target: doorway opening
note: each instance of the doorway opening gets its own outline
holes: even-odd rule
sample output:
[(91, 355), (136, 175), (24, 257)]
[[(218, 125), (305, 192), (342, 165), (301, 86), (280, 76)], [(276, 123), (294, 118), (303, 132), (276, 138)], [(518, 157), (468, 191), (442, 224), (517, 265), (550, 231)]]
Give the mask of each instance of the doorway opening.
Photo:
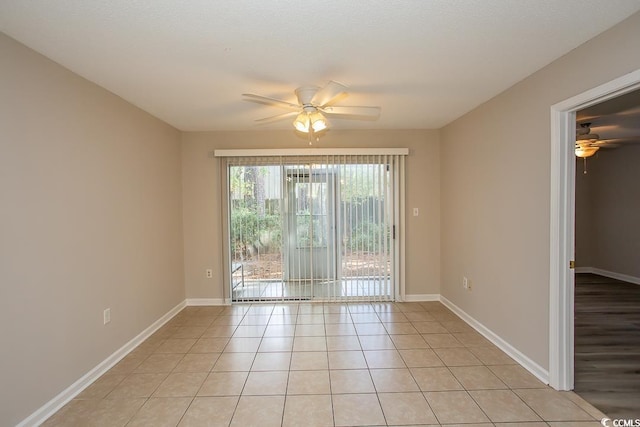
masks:
[(619, 78), (559, 103), (551, 107), (551, 189), (550, 212), (550, 279), (549, 382), (552, 387), (558, 390), (572, 390), (574, 386), (574, 303), (575, 281), (573, 268), (575, 257), (575, 170), (576, 112), (580, 110), (611, 99), (640, 88), (640, 69)]
[(343, 155), (339, 156), (312, 156), (228, 157), (227, 161), (230, 291), (232, 302), (294, 300), (317, 301), (389, 301), (395, 299), (399, 272), (398, 268), (399, 238), (395, 232), (399, 222), (400, 185), (398, 179), (403, 161), (402, 156), (384, 155)]

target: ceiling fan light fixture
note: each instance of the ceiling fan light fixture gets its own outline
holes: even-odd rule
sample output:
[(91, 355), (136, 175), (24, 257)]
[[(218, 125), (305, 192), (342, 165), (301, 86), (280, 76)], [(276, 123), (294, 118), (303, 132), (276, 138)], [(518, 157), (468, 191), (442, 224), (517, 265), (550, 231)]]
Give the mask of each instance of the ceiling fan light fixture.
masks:
[(309, 132), (310, 124), (310, 120), (309, 115), (305, 112), (301, 112), (296, 118), (293, 123), (294, 128), (297, 130), (304, 133), (308, 133)]
[(327, 120), (325, 118), (321, 113), (317, 111), (309, 115), (310, 123), (311, 121), (311, 126), (314, 132), (319, 132), (326, 129), (328, 126)]
[(580, 158), (585, 158), (593, 156), (599, 149), (599, 147), (587, 146), (576, 146), (575, 151), (575, 155)]

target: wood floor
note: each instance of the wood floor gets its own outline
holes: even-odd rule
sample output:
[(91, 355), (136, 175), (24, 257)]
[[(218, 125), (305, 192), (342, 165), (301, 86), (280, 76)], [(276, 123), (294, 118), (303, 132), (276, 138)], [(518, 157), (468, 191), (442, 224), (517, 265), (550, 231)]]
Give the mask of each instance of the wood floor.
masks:
[(575, 303), (575, 392), (611, 418), (640, 419), (640, 285), (627, 283), (592, 274), (576, 274)]

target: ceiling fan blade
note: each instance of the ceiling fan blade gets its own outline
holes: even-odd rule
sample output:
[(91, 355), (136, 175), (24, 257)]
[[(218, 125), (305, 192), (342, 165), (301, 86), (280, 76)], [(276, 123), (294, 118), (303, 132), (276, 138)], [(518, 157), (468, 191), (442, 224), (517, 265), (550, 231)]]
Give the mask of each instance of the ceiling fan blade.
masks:
[(312, 98), (311, 103), (316, 106), (323, 107), (342, 94), (346, 93), (347, 87), (337, 82), (333, 81), (329, 81), (327, 85), (323, 88), (318, 91)]
[(261, 124), (265, 124), (281, 120), (298, 115), (300, 113), (297, 111), (294, 111), (290, 112), (283, 113), (276, 115), (255, 120), (255, 121), (260, 123)]
[(271, 105), (296, 111), (301, 109), (300, 105), (277, 99), (259, 95), (246, 93), (241, 95), (245, 97), (245, 100), (249, 101), (263, 104), (267, 105)]
[(320, 109), (328, 115), (333, 115), (335, 116), (340, 115), (356, 117), (369, 118), (378, 118), (381, 111), (381, 107), (365, 106), (328, 106)]

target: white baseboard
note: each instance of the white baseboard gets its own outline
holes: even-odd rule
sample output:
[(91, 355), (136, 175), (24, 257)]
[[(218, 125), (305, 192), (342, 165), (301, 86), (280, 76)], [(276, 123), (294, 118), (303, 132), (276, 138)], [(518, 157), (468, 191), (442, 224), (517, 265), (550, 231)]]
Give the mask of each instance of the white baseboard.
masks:
[(491, 342), (502, 350), (541, 381), (546, 384), (549, 384), (549, 371), (545, 369), (529, 358), (481, 323), (469, 315), (460, 308), (443, 296), (440, 296), (440, 301), (468, 324)]
[(213, 306), (230, 305), (231, 301), (220, 298), (189, 298), (185, 300), (187, 306)]
[(156, 331), (171, 319), (186, 306), (186, 301), (182, 301), (159, 319), (100, 363), (87, 373), (21, 422), (15, 427), (25, 427), (38, 426), (46, 420), (90, 385), (133, 350)]
[(440, 301), (440, 295), (438, 294), (407, 294), (409, 295), (405, 295), (404, 301), (407, 302), (419, 302), (436, 301)]
[(575, 269), (575, 273), (589, 273), (598, 275), (627, 282), (640, 285), (640, 278), (624, 274), (609, 271), (598, 268), (592, 267), (579, 267)]

